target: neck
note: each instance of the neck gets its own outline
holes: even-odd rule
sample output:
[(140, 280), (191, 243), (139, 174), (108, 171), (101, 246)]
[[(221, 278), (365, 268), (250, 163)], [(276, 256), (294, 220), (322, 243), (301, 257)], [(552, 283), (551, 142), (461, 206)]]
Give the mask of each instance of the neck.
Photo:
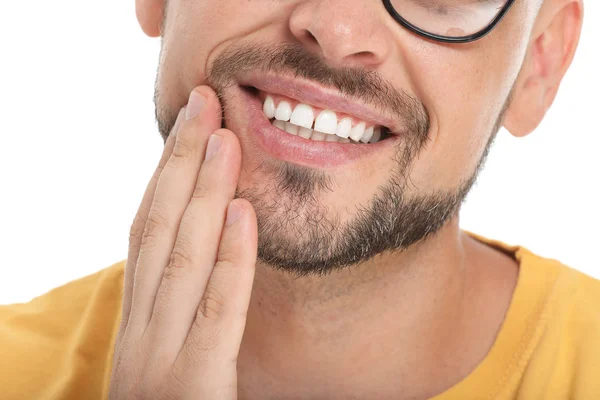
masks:
[(437, 380), (443, 388), (454, 382), (444, 382), (448, 370), (464, 369), (463, 349), (468, 301), (473, 300), (469, 294), (469, 240), (459, 231), (457, 217), (434, 235), (403, 252), (378, 257), (360, 265), (333, 272), (329, 275), (297, 278), (258, 263), (254, 286), (238, 363), (240, 393), (247, 393), (240, 398), (347, 398), (399, 398), (398, 393), (427, 396), (437, 393), (430, 383)]

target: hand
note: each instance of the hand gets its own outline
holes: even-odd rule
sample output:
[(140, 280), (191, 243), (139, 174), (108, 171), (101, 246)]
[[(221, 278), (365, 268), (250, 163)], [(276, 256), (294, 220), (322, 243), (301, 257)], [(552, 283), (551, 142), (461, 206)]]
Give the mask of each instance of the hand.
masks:
[[(193, 91), (188, 105), (181, 110), (166, 143), (159, 165), (148, 186), (131, 228), (129, 250), (125, 273), (121, 324), (116, 340), (109, 394), (110, 400), (131, 399), (185, 399), (228, 400), (237, 398), (237, 358), (244, 329), (254, 275), (257, 247), (257, 225), (255, 212), (247, 200), (233, 199), (241, 166), (241, 149), (236, 136), (229, 130), (221, 129), (221, 106), (214, 91), (206, 86), (200, 86)], [(192, 114), (199, 108), (193, 96), (206, 102), (197, 116), (186, 120), (186, 114)], [(219, 138), (223, 141), (220, 148), (210, 157)]]

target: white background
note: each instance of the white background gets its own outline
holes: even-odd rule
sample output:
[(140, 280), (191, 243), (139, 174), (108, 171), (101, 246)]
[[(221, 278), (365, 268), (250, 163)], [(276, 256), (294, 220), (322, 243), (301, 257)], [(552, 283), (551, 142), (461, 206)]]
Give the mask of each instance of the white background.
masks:
[[(26, 301), (54, 287), (104, 268), (126, 257), (129, 228), (146, 186), (160, 155), (163, 144), (155, 125), (152, 98), (160, 40), (145, 37), (135, 21), (134, 1), (107, 0), (98, 2), (57, 1), (6, 1), (2, 8), (0, 71), (0, 304)], [(554, 105), (537, 131), (525, 139), (514, 139), (505, 131), (501, 132), (484, 171), (462, 212), (462, 227), (510, 243), (524, 245), (535, 252), (559, 260), (596, 277), (600, 277), (599, 245), (600, 197), (598, 190), (600, 133), (600, 55), (600, 0), (586, 1), (586, 16), (580, 48)]]

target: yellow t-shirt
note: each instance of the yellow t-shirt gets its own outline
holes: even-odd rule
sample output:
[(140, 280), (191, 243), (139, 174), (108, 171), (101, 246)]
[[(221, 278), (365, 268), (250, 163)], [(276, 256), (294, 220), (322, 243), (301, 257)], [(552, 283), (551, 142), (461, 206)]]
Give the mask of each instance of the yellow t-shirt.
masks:
[[(434, 399), (447, 400), (493, 399), (498, 400), (567, 400), (600, 400), (600, 281), (552, 260), (540, 257), (521, 247), (507, 245), (475, 236), (479, 240), (516, 258), (520, 267), (517, 285), (503, 325), (488, 355), (470, 375)], [(103, 399), (107, 397), (115, 336), (120, 322), (124, 260), (99, 272), (57, 288), (27, 303), (0, 306), (0, 400), (14, 400)]]

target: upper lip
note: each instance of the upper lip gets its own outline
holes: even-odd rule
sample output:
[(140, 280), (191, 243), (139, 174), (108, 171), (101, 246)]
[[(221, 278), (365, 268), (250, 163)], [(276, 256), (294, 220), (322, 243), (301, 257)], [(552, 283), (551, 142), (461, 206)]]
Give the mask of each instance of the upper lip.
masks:
[(337, 90), (333, 88), (323, 86), (303, 78), (278, 75), (268, 75), (256, 74), (238, 78), (238, 83), (242, 86), (251, 86), (262, 91), (273, 94), (277, 94), (288, 97), (313, 106), (351, 115), (363, 121), (388, 128), (391, 134), (400, 132), (401, 126), (391, 118), (379, 112), (365, 103), (345, 97)]

